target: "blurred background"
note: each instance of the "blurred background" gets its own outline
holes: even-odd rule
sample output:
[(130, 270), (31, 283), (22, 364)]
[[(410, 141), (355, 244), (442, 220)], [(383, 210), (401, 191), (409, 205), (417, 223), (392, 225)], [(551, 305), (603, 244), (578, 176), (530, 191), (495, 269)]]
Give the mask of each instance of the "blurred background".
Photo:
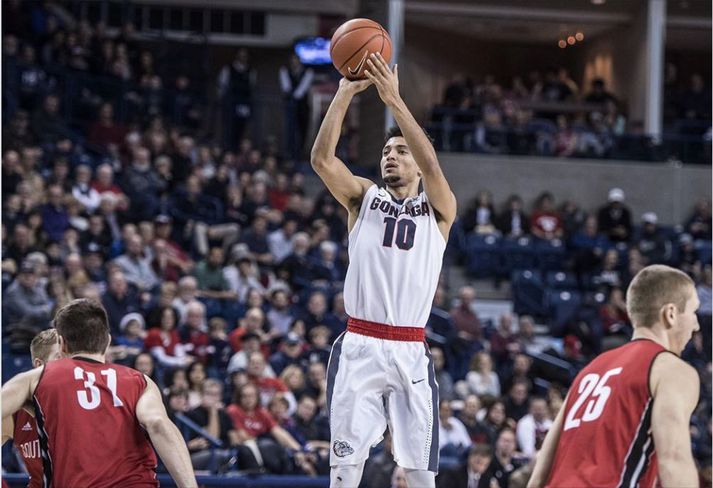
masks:
[[(441, 390), (441, 465), (438, 486), (459, 487), (470, 462), (501, 487), (525, 487), (535, 454), (576, 372), (596, 354), (625, 342), (632, 333), (624, 305), (626, 287), (634, 274), (646, 264), (665, 263), (687, 271), (698, 285), (701, 328), (683, 355), (701, 373), (701, 400), (690, 427), (702, 486), (711, 486), (711, 3), (706, 0), (261, 0), (2, 1), (2, 381), (31, 366), (28, 343), (62, 305), (77, 297), (99, 298), (108, 310), (114, 338), (109, 357), (151, 375), (163, 389), (169, 412), (185, 436), (204, 486), (328, 486), (329, 429), (325, 414), (325, 368), (331, 344), (347, 325), (341, 292), (346, 266), (346, 214), (311, 171), (308, 152), (340, 78), (329, 58), (330, 36), (344, 20), (367, 16), (391, 32), (403, 99), (432, 137), (459, 205), (427, 331)], [(372, 88), (353, 101), (336, 152), (356, 174), (379, 181), (378, 164), (384, 133), (393, 121)], [(368, 461), (362, 487), (407, 486), (393, 460), (387, 435)], [(27, 483), (21, 459), (8, 442), (3, 448), (3, 477), (14, 487)], [(218, 411), (221, 429), (209, 429), (206, 412)]]

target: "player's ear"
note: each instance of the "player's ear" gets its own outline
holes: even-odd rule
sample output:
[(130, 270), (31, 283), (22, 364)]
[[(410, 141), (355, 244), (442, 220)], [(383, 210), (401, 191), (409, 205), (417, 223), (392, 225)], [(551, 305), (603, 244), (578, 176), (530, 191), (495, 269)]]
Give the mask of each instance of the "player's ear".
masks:
[(34, 358), (33, 361), (33, 367), (36, 368), (41, 366), (44, 364), (41, 358)]
[(61, 335), (58, 335), (58, 342), (60, 346), (60, 350), (62, 354), (62, 355), (67, 357), (69, 356), (69, 352), (68, 352), (66, 343), (64, 339)]
[(667, 303), (662, 307), (661, 312), (664, 326), (668, 329), (674, 327), (677, 321), (677, 313), (678, 315), (677, 307), (672, 303)]

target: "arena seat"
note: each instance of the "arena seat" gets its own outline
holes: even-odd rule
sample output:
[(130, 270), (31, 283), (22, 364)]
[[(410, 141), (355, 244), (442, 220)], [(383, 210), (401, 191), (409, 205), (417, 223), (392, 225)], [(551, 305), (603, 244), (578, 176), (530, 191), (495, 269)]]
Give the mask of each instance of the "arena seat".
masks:
[(572, 289), (573, 290), (556, 290), (548, 292), (547, 297), (547, 306), (552, 318), (550, 331), (553, 336), (562, 336), (565, 328), (571, 321), (575, 319), (577, 313), (581, 302), (581, 297), (580, 293)]
[(495, 235), (487, 235), (473, 234), (467, 237), (467, 264), (469, 273), (477, 278), (491, 276), (498, 273), (501, 267), (500, 238)]
[(536, 270), (528, 269), (512, 272), (512, 290), (514, 305), (514, 312), (517, 314), (529, 314), (539, 316), (543, 316), (547, 313), (545, 300), (546, 296), (545, 287), (542, 281), (540, 272)]
[(508, 273), (518, 269), (531, 269), (535, 268), (536, 264), (535, 248), (531, 238), (527, 237), (521, 237), (516, 239), (508, 238), (502, 240), (501, 251), (503, 258), (503, 269)]

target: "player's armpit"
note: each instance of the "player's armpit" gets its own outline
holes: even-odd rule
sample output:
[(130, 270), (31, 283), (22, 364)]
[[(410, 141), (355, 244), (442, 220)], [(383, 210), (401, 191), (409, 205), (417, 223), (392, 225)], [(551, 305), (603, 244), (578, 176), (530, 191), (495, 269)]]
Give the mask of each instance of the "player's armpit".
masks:
[(2, 439), (1, 443), (4, 444), (9, 440), (13, 438), (14, 432), (14, 424), (13, 415), (2, 418)]
[(546, 436), (541, 449), (536, 456), (535, 467), (526, 488), (538, 488), (543, 487), (549, 478), (557, 447), (564, 422), (565, 406), (568, 402), (566, 397), (563, 404)]
[(26, 402), (30, 401), (32, 396), (33, 390), (36, 386), (42, 372), (43, 368), (41, 367), (17, 375), (2, 386), (2, 391), (1, 395), (2, 403), (2, 419), (10, 416), (22, 408)]
[(689, 427), (691, 415), (698, 401), (700, 389), (700, 381), (696, 370), (672, 354), (664, 353), (658, 355), (651, 366), (650, 385), (654, 399), (651, 422), (659, 469), (659, 478), (663, 486), (685, 488), (698, 486), (698, 476), (692, 453)]

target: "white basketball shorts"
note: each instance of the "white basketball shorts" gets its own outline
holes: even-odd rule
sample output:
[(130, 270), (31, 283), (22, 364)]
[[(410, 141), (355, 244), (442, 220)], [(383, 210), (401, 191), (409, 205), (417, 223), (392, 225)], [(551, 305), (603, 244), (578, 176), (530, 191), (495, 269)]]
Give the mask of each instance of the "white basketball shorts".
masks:
[(433, 471), (437, 473), (439, 457), (438, 424), (438, 391), (432, 359), (427, 344), (422, 341), (389, 340), (355, 333), (348, 330), (339, 336), (332, 347), (327, 374), (327, 398), (331, 432), (330, 465), (359, 464), (368, 458), (370, 448), (379, 443), (388, 425), (393, 441), (393, 453), (396, 463), (403, 468)]

